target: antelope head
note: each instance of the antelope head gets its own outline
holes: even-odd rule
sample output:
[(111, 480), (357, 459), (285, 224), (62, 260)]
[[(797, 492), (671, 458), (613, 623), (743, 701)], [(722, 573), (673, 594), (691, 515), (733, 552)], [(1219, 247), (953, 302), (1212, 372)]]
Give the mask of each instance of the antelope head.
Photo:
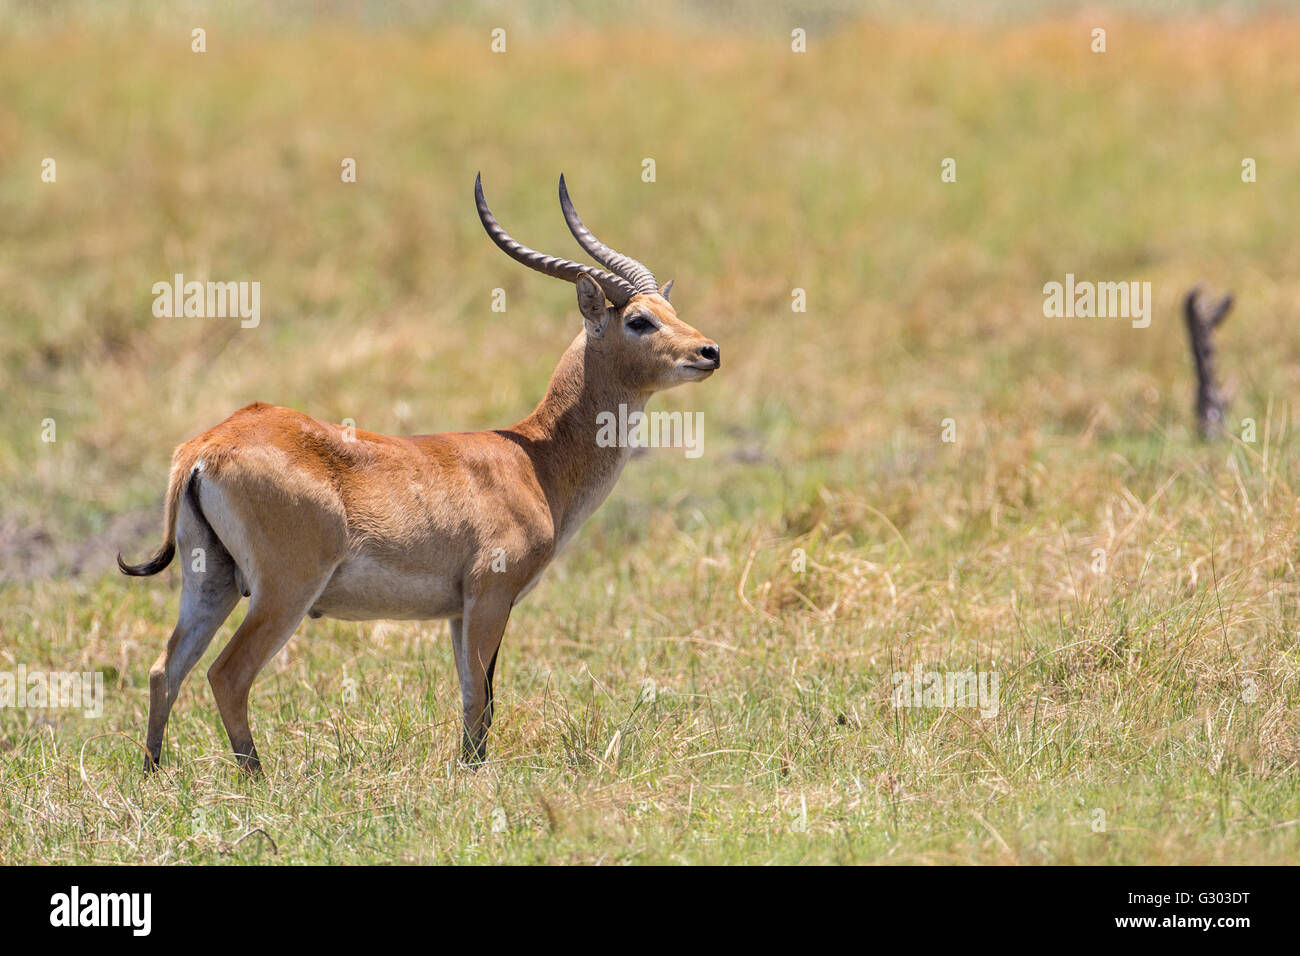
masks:
[(575, 283), (586, 334), (585, 352), (589, 365), (599, 368), (625, 388), (648, 395), (683, 383), (704, 380), (720, 366), (720, 346), (680, 319), (669, 300), (673, 281), (660, 285), (647, 266), (601, 243), (585, 226), (573, 206), (563, 175), (559, 182), (559, 198), (566, 221), (577, 242), (603, 269), (543, 254), (522, 245), (506, 233), (487, 206), (479, 176), (475, 182), (475, 198), (480, 219), (491, 240), (510, 257), (536, 271)]

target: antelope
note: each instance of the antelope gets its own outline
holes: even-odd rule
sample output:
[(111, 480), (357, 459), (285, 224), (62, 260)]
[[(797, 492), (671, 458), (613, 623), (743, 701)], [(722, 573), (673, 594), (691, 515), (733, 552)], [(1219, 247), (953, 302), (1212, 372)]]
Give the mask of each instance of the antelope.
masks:
[(512, 259), (540, 273), (575, 283), (583, 327), (562, 355), (534, 412), (506, 429), (395, 437), (323, 422), (291, 409), (255, 402), (174, 450), (165, 500), (163, 546), (139, 566), (117, 561), (127, 576), (157, 575), (180, 550), (182, 585), (179, 618), (165, 648), (151, 668), (145, 770), (157, 769), (167, 721), (181, 684), (242, 596), (250, 599), (247, 613), (207, 675), (238, 766), (254, 774), (262, 769), (249, 724), (248, 693), (259, 672), (289, 640), (303, 618), (448, 620), (462, 702), (461, 762), (474, 767), (486, 760), (497, 655), (513, 606), (535, 586), (545, 568), (609, 494), (631, 454), (627, 447), (604, 447), (596, 441), (597, 417), (623, 405), (641, 412), (652, 393), (708, 378), (720, 365), (720, 346), (680, 319), (669, 301), (672, 281), (660, 286), (647, 266), (604, 245), (582, 224), (561, 175), (558, 192), (564, 217), (579, 245), (605, 269), (536, 252), (507, 235), (486, 204), (480, 176), (474, 182), (477, 213), (490, 239)]

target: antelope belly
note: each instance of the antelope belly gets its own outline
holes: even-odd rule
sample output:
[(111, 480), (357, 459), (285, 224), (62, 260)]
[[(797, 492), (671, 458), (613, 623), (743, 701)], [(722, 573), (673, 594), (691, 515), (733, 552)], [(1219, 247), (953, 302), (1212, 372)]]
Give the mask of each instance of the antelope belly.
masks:
[(438, 573), (399, 568), (373, 556), (350, 556), (339, 565), (309, 612), (312, 617), (328, 617), (345, 620), (423, 620), (453, 617), (462, 613), (462, 596), (459, 581)]

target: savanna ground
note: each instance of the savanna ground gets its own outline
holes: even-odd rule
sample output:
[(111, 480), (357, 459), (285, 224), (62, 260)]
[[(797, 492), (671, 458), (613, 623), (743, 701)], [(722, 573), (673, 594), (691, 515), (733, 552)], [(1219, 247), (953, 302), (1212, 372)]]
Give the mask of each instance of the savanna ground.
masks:
[[(6, 4), (0, 29), (0, 669), (104, 671), (108, 701), (98, 720), (65, 710), (0, 709), (0, 858), (3, 862), (1292, 862), (1300, 851), (1297, 446), (1292, 422), (1299, 379), (1300, 14), (1197, 8), (1156, 20), (1104, 7), (947, 20), (933, 13), (647, 14), (635, 27), (594, 9), (390, 16), (345, 3), (333, 17), (267, 17), (230, 4), (153, 13)], [(170, 724), (162, 774), (140, 774), (149, 668), (177, 617), (179, 572), (129, 581), (110, 568), (118, 548), (137, 560), (156, 547), (170, 449), (250, 401), (264, 400), (378, 431), (419, 432), (502, 426), (528, 413), (579, 322), (572, 288), (511, 264), (483, 235), (470, 196), (479, 169), (496, 212), (517, 237), (551, 254), (576, 255), (554, 200), (560, 170), (596, 234), (672, 279), (680, 315), (723, 344), (725, 366), (709, 381), (660, 396), (652, 407), (704, 412), (704, 456), (663, 448), (634, 459), (611, 498), (513, 617), (503, 645), (490, 764), (473, 774), (457, 767), (458, 699), (445, 623), (306, 623), (255, 686), (251, 709), (266, 778), (238, 774), (203, 674), (243, 614), (238, 608), (184, 688)], [(1238, 296), (1218, 341), (1231, 395), (1231, 438), (1207, 447), (1195, 435), (1180, 297), (1196, 281)], [(174, 275), (262, 282), (261, 326), (226, 319), (155, 319), (150, 286)], [(1079, 278), (1152, 281), (1155, 320), (1043, 318), (1043, 283)], [(1000, 712), (891, 706), (891, 674), (919, 663), (927, 670), (993, 670), (1001, 676)], [(489, 29), (507, 27), (507, 53), (489, 51)], [(808, 53), (791, 53), (790, 29), (808, 28)], [(341, 158), (356, 157), (359, 182), (340, 183)], [(190, 52), (192, 27), (207, 27), (207, 53)], [(1108, 29), (1107, 53), (1090, 52), (1092, 27)], [(57, 182), (40, 182), (42, 158), (56, 158)], [(957, 159), (957, 182), (940, 182), (943, 158)], [(1242, 183), (1242, 158), (1257, 160), (1258, 182)]]

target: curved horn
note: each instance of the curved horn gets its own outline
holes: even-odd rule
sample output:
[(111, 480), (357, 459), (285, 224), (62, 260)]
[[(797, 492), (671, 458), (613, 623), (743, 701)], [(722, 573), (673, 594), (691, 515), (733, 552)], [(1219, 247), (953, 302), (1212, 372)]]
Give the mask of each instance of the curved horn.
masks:
[(584, 224), (575, 209), (570, 198), (563, 174), (561, 174), (559, 184), (559, 198), (568, 227), (579, 244), (597, 261), (631, 283), (639, 293), (654, 293), (659, 291), (659, 284), (649, 269), (638, 261), (615, 251), (598, 240)]
[(581, 274), (587, 275), (599, 284), (611, 302), (621, 308), (637, 291), (631, 283), (619, 276), (566, 259), (545, 255), (521, 244), (506, 233), (487, 206), (481, 183), (481, 173), (475, 181), (475, 198), (479, 217), (488, 235), (497, 246), (513, 259), (542, 274), (575, 282)]

